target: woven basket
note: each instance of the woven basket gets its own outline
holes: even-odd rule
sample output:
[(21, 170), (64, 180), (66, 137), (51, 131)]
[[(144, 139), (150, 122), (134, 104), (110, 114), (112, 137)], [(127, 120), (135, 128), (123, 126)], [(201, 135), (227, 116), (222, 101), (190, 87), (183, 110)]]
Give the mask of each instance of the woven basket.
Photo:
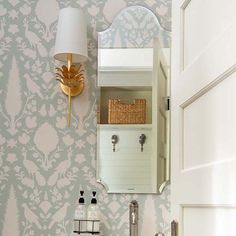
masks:
[(134, 103), (126, 103), (122, 102), (118, 99), (109, 99), (108, 110), (108, 123), (111, 124), (144, 124), (146, 121), (146, 100), (144, 99), (136, 99), (135, 98)]

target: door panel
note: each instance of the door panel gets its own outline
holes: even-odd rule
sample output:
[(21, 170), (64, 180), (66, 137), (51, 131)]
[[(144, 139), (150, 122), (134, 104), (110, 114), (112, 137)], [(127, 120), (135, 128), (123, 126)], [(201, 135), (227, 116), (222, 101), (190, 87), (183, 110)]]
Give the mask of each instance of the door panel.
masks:
[[(219, 206), (203, 206), (197, 207), (187, 206), (183, 208), (184, 228), (184, 235), (199, 236), (199, 235), (204, 236), (220, 236), (225, 235), (225, 232), (234, 232), (236, 231), (236, 224), (234, 223), (236, 215), (236, 209), (227, 207)], [(232, 233), (227, 234), (227, 236), (236, 236)]]
[[(182, 14), (183, 20), (183, 26), (184, 58), (184, 63), (185, 67), (193, 61), (201, 52), (207, 48), (210, 43), (216, 39), (224, 30), (226, 25), (230, 23), (235, 16), (236, 2), (233, 0), (229, 0), (222, 2), (222, 0), (191, 0), (186, 2), (184, 5)], [(222, 12), (222, 5), (224, 5), (223, 8), (224, 10)]]
[(172, 58), (171, 94), (172, 100), (171, 131), (171, 196), (172, 214), (173, 220), (179, 221), (179, 236), (193, 236), (198, 235), (205, 236), (236, 235), (236, 228), (232, 219), (236, 213), (236, 147), (235, 143), (236, 137), (236, 63), (236, 17), (232, 9), (236, 9), (236, 2), (232, 0), (224, 2), (217, 0), (195, 1), (185, 1), (173, 0), (172, 9), (173, 9)]
[(236, 105), (231, 101), (236, 101), (236, 82), (235, 75), (231, 76), (214, 87), (184, 108), (183, 113), (184, 124), (183, 131), (184, 138), (183, 139), (184, 154), (183, 163), (184, 168), (192, 168), (199, 165), (205, 165), (221, 160), (226, 160), (235, 157), (236, 153), (236, 145), (234, 145), (236, 138), (236, 116)]

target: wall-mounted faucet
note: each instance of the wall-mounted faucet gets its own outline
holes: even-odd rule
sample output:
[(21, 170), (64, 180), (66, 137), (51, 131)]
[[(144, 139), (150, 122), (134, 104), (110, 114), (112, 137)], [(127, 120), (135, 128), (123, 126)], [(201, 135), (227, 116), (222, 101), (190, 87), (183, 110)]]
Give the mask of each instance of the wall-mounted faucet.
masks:
[(130, 236), (138, 236), (138, 202), (135, 200), (134, 200), (130, 202), (129, 209), (129, 214)]

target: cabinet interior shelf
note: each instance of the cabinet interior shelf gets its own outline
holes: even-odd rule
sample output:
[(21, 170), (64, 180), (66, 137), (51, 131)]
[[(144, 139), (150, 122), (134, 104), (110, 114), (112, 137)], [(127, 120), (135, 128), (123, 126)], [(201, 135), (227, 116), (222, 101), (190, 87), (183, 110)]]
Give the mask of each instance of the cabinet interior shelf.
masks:
[(103, 124), (108, 124), (108, 118), (109, 110), (108, 108), (110, 99), (117, 99), (121, 100), (121, 102), (129, 103), (133, 103), (135, 99), (145, 99), (146, 101), (146, 124), (151, 124), (152, 122), (152, 88), (149, 86), (138, 87), (136, 86), (128, 86), (124, 84), (123, 83), (123, 87), (115, 87), (117, 86), (109, 87), (102, 87), (100, 90), (100, 94), (98, 104), (99, 104), (98, 113), (99, 111), (98, 118), (99, 119), (98, 123)]
[(132, 129), (152, 129), (152, 124), (99, 124), (98, 123), (97, 128), (108, 129), (106, 130), (123, 129), (121, 130), (127, 129), (131, 130)]
[(103, 88), (102, 86), (101, 91), (105, 92), (108, 91), (119, 91), (123, 92), (121, 91), (134, 92), (143, 91), (147, 91), (151, 92), (152, 91), (152, 87), (148, 85), (137, 85), (133, 86), (121, 85), (112, 86), (108, 85), (103, 85)]

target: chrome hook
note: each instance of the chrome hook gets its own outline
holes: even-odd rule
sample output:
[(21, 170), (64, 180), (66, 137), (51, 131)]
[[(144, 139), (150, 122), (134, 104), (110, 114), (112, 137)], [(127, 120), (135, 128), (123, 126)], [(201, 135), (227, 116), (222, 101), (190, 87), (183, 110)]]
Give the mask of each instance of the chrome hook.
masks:
[(113, 152), (115, 152), (115, 144), (119, 143), (118, 142), (118, 136), (116, 135), (112, 135), (111, 140), (111, 141), (113, 145)]
[(139, 142), (141, 145), (141, 152), (143, 152), (143, 146), (146, 140), (146, 135), (145, 134), (141, 134), (139, 138)]

